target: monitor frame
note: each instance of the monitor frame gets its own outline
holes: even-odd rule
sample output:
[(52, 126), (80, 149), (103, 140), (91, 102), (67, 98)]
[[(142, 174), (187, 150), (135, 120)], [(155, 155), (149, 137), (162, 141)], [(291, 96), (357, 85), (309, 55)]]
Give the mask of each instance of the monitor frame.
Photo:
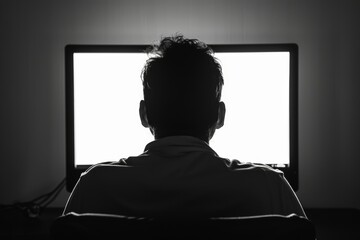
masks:
[[(138, 52), (140, 53), (145, 52), (149, 45), (92, 45), (70, 44), (65, 46), (65, 108), (66, 152), (66, 188), (68, 192), (72, 191), (82, 172), (83, 172), (91, 165), (82, 165), (78, 167), (75, 166), (74, 157), (75, 148), (74, 143), (74, 98), (73, 53), (103, 53), (120, 52), (129, 53)], [(290, 53), (290, 62), (289, 105), (290, 127), (289, 131), (290, 135), (290, 166), (285, 168), (279, 167), (274, 167), (284, 172), (285, 177), (292, 187), (295, 192), (299, 189), (298, 162), (298, 100), (298, 45), (294, 43), (277, 43), (275, 44), (208, 44), (216, 52), (270, 52), (275, 51), (280, 52), (284, 51)]]

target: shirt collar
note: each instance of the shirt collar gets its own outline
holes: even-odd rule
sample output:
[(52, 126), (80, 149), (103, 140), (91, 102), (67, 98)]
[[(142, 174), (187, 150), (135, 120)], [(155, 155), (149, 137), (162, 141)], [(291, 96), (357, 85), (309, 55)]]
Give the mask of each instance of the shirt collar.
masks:
[(208, 152), (213, 155), (218, 156), (216, 152), (204, 141), (200, 139), (190, 136), (171, 136), (155, 140), (146, 145), (145, 149), (145, 153), (160, 153), (168, 155), (178, 155), (182, 153), (197, 152)]

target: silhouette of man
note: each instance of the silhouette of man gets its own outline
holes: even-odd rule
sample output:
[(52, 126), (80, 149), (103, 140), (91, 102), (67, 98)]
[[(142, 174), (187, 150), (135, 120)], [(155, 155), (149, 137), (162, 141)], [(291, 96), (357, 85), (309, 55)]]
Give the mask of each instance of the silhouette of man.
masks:
[(287, 215), (293, 213), (306, 216), (296, 195), (284, 177), (282, 172), (263, 165), (259, 165), (221, 158), (208, 144), (217, 129), (223, 127), (225, 115), (225, 104), (220, 101), (223, 82), (221, 66), (213, 56), (213, 52), (206, 44), (194, 39), (187, 39), (180, 35), (176, 36), (163, 38), (159, 45), (152, 46), (148, 53), (154, 54), (146, 63), (142, 73), (144, 100), (141, 99), (139, 112), (142, 125), (149, 128), (155, 139), (147, 145), (141, 155), (124, 159), (117, 162), (98, 164), (93, 166), (83, 173), (70, 196), (63, 213), (72, 212), (83, 213), (88, 212), (118, 214), (132, 216), (200, 216), (211, 217), (244, 216), (271, 214), (280, 214)]

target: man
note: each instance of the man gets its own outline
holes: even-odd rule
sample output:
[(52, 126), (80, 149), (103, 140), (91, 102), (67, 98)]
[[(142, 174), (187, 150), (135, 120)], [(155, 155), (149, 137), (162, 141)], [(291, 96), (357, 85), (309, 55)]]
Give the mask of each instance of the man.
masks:
[(213, 52), (206, 44), (194, 39), (186, 39), (182, 36), (162, 38), (159, 45), (154, 46), (148, 51), (154, 55), (147, 61), (142, 73), (144, 100), (140, 101), (140, 118), (143, 126), (149, 128), (155, 140), (147, 145), (144, 152), (139, 156), (122, 159), (118, 162), (98, 164), (87, 170), (80, 178), (69, 198), (64, 213), (71, 212), (84, 213), (84, 212), (117, 214), (132, 216), (161, 217), (172, 216), (217, 217), (262, 215), (267, 214), (278, 214), (287, 215), (293, 213), (305, 216), (302, 206), (281, 171), (275, 170), (265, 165), (257, 165), (219, 157), (208, 144), (217, 129), (223, 127), (225, 115), (225, 104), (220, 100), (223, 81), (221, 66), (213, 56)]

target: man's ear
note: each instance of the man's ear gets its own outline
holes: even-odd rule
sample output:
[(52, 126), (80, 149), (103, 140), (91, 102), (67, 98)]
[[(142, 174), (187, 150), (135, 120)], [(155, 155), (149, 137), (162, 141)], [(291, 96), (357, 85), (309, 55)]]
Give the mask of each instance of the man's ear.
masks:
[(218, 119), (216, 125), (216, 129), (217, 129), (221, 128), (224, 124), (226, 110), (224, 101), (219, 103), (218, 112)]
[(146, 107), (144, 100), (141, 100), (140, 103), (139, 109), (139, 113), (142, 125), (146, 128), (149, 128), (150, 127), (148, 121)]

